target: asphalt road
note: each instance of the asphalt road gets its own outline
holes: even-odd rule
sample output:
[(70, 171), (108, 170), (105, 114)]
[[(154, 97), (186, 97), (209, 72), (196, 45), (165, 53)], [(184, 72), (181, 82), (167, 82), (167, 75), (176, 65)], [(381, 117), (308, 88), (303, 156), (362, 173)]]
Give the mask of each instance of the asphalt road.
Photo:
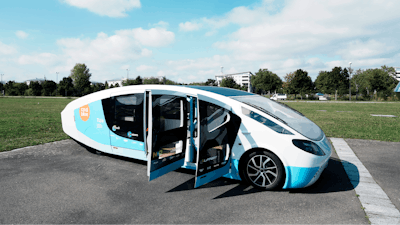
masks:
[(400, 142), (386, 142), (371, 140), (345, 139), (345, 140), (370, 173), (379, 186), (383, 189), (397, 209), (400, 209), (400, 172), (399, 168), (400, 162)]
[(243, 223), (247, 224), (268, 223), (368, 224), (365, 214), (349, 180), (337, 156), (333, 155), (328, 166), (317, 183), (308, 188), (295, 190), (284, 190), (272, 192), (261, 192), (239, 182), (222, 178), (194, 190), (194, 171), (181, 169), (149, 182), (146, 173), (146, 163), (138, 161), (109, 155), (100, 155), (92, 153), (71, 140), (57, 142), (4, 153), (0, 153), (0, 223), (104, 223), (198, 223)]

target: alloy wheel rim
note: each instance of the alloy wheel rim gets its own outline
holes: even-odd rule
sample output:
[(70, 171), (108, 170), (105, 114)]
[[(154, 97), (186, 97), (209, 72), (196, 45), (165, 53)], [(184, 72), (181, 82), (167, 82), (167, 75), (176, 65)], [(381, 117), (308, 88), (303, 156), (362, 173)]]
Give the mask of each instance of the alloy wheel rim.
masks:
[(267, 187), (273, 184), (274, 184), (278, 177), (278, 169), (274, 161), (269, 157), (265, 155), (254, 155), (249, 161), (247, 165), (247, 172), (248, 176), (252, 183), (253, 183), (258, 186), (263, 187)]

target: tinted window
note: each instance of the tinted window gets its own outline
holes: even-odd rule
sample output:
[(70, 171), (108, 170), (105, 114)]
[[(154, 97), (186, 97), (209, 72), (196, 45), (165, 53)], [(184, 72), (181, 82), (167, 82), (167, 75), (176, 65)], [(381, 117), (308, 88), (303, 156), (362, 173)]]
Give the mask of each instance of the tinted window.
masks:
[[(106, 116), (107, 123), (110, 129), (116, 134), (123, 137), (135, 140), (142, 141), (144, 140), (143, 135), (143, 109), (144, 105), (143, 102), (144, 94), (133, 94), (131, 95), (116, 96), (109, 99), (110, 112)], [(103, 101), (103, 107), (109, 104), (105, 104), (107, 100)]]
[(276, 132), (284, 134), (289, 134), (293, 135), (293, 134), (277, 124), (270, 120), (262, 116), (257, 113), (246, 108), (242, 107), (242, 113), (247, 116), (261, 123), (270, 128)]
[(181, 120), (181, 113), (183, 112), (180, 107), (183, 107), (183, 102), (182, 97), (175, 96), (169, 95), (152, 95), (153, 101), (153, 129), (157, 132), (163, 132), (169, 130), (175, 129), (183, 126), (183, 120)]
[(227, 121), (229, 111), (224, 108), (211, 103), (202, 102), (201, 106), (206, 108), (206, 118), (205, 118), (207, 121), (207, 129), (210, 133), (212, 131), (223, 124), (223, 123)]
[(180, 160), (185, 157), (185, 153), (187, 136), (187, 121), (186, 117), (187, 113), (186, 106), (186, 98), (178, 96), (168, 95), (152, 95), (152, 102), (153, 128), (152, 132), (153, 146), (151, 159), (152, 163), (151, 168), (151, 172), (169, 164), (174, 161)]

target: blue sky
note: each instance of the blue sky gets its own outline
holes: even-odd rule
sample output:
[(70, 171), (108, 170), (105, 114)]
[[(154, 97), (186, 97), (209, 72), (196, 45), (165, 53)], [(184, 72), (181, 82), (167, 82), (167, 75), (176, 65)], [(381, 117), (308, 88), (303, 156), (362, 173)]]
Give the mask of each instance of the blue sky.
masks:
[(400, 32), (400, 1), (334, 0), (298, 0), (276, 1), (272, 0), (244, 1), (175, 1), (119, 0), (16, 0), (0, 2), (0, 71), (3, 81), (13, 80), (20, 82), (30, 79), (45, 77), (56, 81), (56, 72), (59, 72), (58, 80), (69, 75), (70, 71), (76, 63), (86, 63), (92, 74), (91, 80), (103, 82), (108, 79), (127, 77), (127, 68), (131, 79), (139, 75), (145, 77), (162, 75), (172, 80), (185, 83), (205, 81), (220, 73), (222, 65), (224, 74), (248, 71), (255, 73), (261, 68), (267, 68), (282, 77), (300, 68), (306, 70), (313, 79), (323, 70), (331, 70), (334, 66), (348, 67), (350, 61), (354, 69), (376, 68), (383, 65), (400, 66), (400, 45), (398, 39)]

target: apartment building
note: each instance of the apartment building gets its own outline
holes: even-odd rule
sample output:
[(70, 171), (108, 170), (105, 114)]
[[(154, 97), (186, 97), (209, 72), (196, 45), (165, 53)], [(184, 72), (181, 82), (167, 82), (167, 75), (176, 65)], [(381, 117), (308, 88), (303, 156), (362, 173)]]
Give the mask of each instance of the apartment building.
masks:
[(227, 77), (232, 77), (235, 81), (235, 82), (241, 86), (246, 86), (248, 90), (248, 92), (252, 92), (251, 82), (251, 76), (253, 76), (254, 75), (250, 72), (242, 72), (238, 73), (230, 74), (225, 74), (215, 75), (215, 78), (217, 82), (218, 86), (220, 86), (222, 79), (226, 78)]

